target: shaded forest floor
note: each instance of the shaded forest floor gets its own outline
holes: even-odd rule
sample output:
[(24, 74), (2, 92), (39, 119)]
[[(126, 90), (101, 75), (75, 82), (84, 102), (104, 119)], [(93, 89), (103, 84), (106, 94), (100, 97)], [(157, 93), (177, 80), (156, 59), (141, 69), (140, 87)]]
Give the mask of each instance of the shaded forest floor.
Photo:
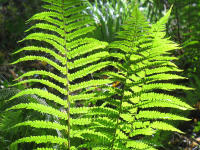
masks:
[[(172, 134), (171, 139), (169, 142), (170, 148), (162, 149), (165, 150), (200, 150), (200, 126), (198, 123), (198, 122), (200, 119), (200, 108), (195, 107), (197, 108), (196, 109), (190, 112), (190, 114), (188, 118), (191, 118), (192, 120), (188, 122), (184, 122), (180, 124), (178, 128), (186, 134), (173, 133), (173, 136)], [(200, 102), (200, 101), (198, 102), (199, 104)], [(197, 105), (196, 105), (196, 106), (200, 107)]]

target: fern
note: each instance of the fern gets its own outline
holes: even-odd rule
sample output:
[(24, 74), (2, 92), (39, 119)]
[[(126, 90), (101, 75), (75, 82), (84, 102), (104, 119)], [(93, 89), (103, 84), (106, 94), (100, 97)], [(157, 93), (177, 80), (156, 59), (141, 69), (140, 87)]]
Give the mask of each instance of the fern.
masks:
[[(180, 120), (189, 121), (187, 118), (166, 112), (166, 108), (174, 108), (184, 110), (193, 109), (179, 98), (170, 95), (168, 91), (172, 91), (178, 89), (187, 90), (191, 90), (191, 88), (174, 84), (168, 82), (178, 79), (186, 79), (173, 73), (181, 71), (177, 67), (172, 61), (177, 58), (169, 56), (171, 50), (179, 49), (178, 45), (167, 38), (165, 38), (165, 25), (171, 12), (171, 8), (167, 14), (151, 27), (137, 7), (135, 7), (132, 15), (126, 23), (122, 26), (123, 30), (119, 32), (116, 37), (119, 41), (115, 41), (108, 46), (112, 49), (111, 56), (116, 58), (112, 65), (118, 70), (118, 73), (108, 73), (110, 72), (102, 73), (108, 75), (109, 79), (120, 82), (120, 88), (109, 87), (105, 87), (105, 90), (111, 95), (110, 98), (105, 99), (101, 112), (106, 111), (105, 107), (111, 109), (105, 113), (101, 113), (100, 117), (96, 119), (94, 127), (96, 131), (103, 132), (111, 138), (98, 145), (105, 145), (107, 150), (108, 149), (116, 150), (114, 149), (154, 149), (155, 145), (139, 137), (154, 135), (158, 130), (175, 131), (180, 133), (184, 133), (168, 123), (167, 120)], [(95, 112), (100, 112), (99, 110), (95, 110)]]
[[(13, 64), (29, 61), (40, 61), (45, 62), (53, 68), (52, 72), (45, 70), (41, 70), (29, 71), (21, 76), (16, 80), (24, 78), (26, 80), (19, 81), (16, 85), (27, 83), (38, 83), (44, 85), (47, 89), (47, 90), (36, 88), (30, 88), (21, 91), (14, 96), (10, 98), (10, 101), (23, 96), (33, 94), (45, 99), (49, 105), (46, 105), (39, 103), (28, 102), (15, 105), (6, 110), (14, 110), (23, 109), (35, 111), (44, 114), (49, 114), (60, 120), (57, 122), (38, 120), (28, 120), (24, 122), (16, 124), (14, 127), (28, 126), (39, 129), (49, 129), (57, 131), (60, 130), (62, 136), (56, 135), (41, 135), (24, 137), (12, 143), (11, 148), (20, 143), (34, 142), (37, 144), (51, 142), (51, 146), (60, 145), (61, 149), (65, 147), (69, 149), (74, 146), (74, 142), (76, 138), (85, 139), (87, 138), (83, 138), (85, 133), (98, 134), (93, 131), (88, 130), (85, 126), (92, 120), (83, 114), (88, 113), (89, 107), (71, 108), (71, 106), (75, 106), (81, 100), (86, 100), (96, 96), (89, 93), (85, 93), (83, 98), (79, 98), (74, 93), (79, 90), (91, 87), (95, 87), (104, 84), (110, 83), (113, 81), (106, 79), (90, 79), (86, 76), (107, 66), (111, 62), (99, 61), (108, 56), (108, 52), (99, 49), (105, 48), (108, 44), (105, 42), (101, 42), (92, 38), (84, 38), (84, 35), (96, 28), (90, 25), (94, 22), (89, 17), (82, 14), (83, 8), (85, 10), (84, 1), (80, 0), (72, 0), (68, 1), (60, 0), (55, 1), (49, 0), (42, 0), (47, 3), (43, 6), (47, 11), (39, 13), (30, 18), (27, 22), (36, 22), (35, 25), (31, 26), (26, 32), (34, 31), (19, 42), (28, 41), (38, 41), (36, 44), (25, 46), (14, 53), (24, 52), (31, 53), (17, 60)], [(51, 89), (56, 90), (59, 95), (56, 95)], [(88, 80), (81, 80), (79, 78), (88, 78)], [(42, 46), (37, 44), (37, 43), (42, 42)], [(34, 75), (39, 75), (37, 80)], [(78, 117), (84, 115), (83, 119)], [(83, 128), (83, 131), (78, 131)]]
[[(156, 134), (157, 130), (165, 130), (183, 133), (165, 121), (168, 120), (190, 120), (181, 116), (165, 112), (163, 108), (175, 108), (183, 110), (192, 109), (189, 105), (164, 91), (172, 91), (177, 89), (190, 90), (190, 88), (166, 82), (172, 80), (185, 78), (172, 73), (182, 71), (171, 61), (177, 58), (169, 56), (171, 50), (179, 49), (178, 45), (165, 38), (165, 26), (171, 10), (162, 18), (157, 23), (150, 26), (137, 7), (133, 10), (133, 14), (122, 27), (123, 30), (116, 35), (117, 40), (110, 44), (86, 37), (88, 33), (96, 29), (92, 26), (93, 21), (87, 16), (82, 13), (86, 7), (84, 0), (43, 0), (46, 4), (42, 6), (46, 11), (36, 14), (27, 21), (36, 23), (27, 30), (29, 34), (20, 42), (27, 41), (31, 41), (32, 45), (25, 46), (14, 53), (26, 52), (27, 55), (12, 63), (15, 64), (20, 62), (35, 61), (45, 62), (48, 66), (49, 70), (38, 70), (30, 71), (22, 75), (17, 80), (21, 79), (14, 85), (27, 84), (33, 84), (34, 87), (23, 90), (11, 97), (7, 102), (11, 102), (25, 95), (30, 95), (39, 97), (46, 100), (42, 102), (32, 101), (22, 102), (8, 108), (7, 111), (12, 111), (24, 109), (50, 116), (49, 119), (31, 119), (15, 124), (13, 128), (31, 127), (35, 131), (46, 131), (45, 134), (38, 132), (31, 134), (30, 136), (22, 137), (11, 144), (11, 150), (22, 143), (34, 143), (32, 147), (39, 150), (68, 149), (68, 150), (83, 149), (104, 150), (102, 149), (119, 150), (139, 149), (148, 150), (155, 150), (154, 145), (140, 137)], [(91, 78), (90, 74), (107, 75), (108, 79), (101, 79), (97, 76)], [(101, 70), (109, 66), (113, 68), (112, 70), (98, 73)], [(119, 87), (113, 86), (113, 82), (119, 82)], [(46, 88), (41, 89), (37, 88), (37, 84), (41, 85)], [(109, 54), (106, 48), (107, 46), (111, 49)], [(114, 61), (110, 61), (111, 56)]]

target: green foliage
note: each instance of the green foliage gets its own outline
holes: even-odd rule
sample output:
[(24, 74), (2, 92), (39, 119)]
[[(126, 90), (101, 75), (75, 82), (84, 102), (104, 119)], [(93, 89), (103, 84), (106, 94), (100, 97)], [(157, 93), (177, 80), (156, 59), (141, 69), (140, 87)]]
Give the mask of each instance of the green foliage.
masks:
[[(190, 104), (196, 107), (196, 110), (192, 112), (193, 114), (194, 120), (197, 119), (198, 119), (200, 106), (199, 104), (200, 98), (199, 100), (200, 92), (200, 79), (197, 75), (193, 75), (191, 79), (190, 80), (190, 84), (194, 89), (195, 87), (195, 91), (187, 91), (186, 96), (187, 99), (190, 98), (193, 100), (189, 103), (192, 103)], [(200, 121), (198, 120), (194, 125), (193, 132), (194, 132), (198, 133), (200, 130)]]
[[(199, 74), (200, 72), (199, 68), (200, 68), (199, 62), (200, 60), (200, 56), (199, 51), (200, 43), (199, 39), (200, 33), (200, 28), (197, 22), (199, 21), (200, 15), (199, 13), (195, 13), (200, 9), (200, 2), (198, 1), (191, 0), (183, 5), (182, 10), (179, 10), (179, 12), (183, 12), (180, 17), (180, 24), (183, 25), (183, 28), (181, 37), (182, 45), (184, 52), (180, 57), (180, 61), (184, 63), (184, 67), (186, 67), (185, 69), (189, 76), (191, 77), (193, 73)], [(181, 28), (180, 31), (181, 33)]]
[(190, 77), (195, 73), (200, 73), (199, 66), (200, 55), (199, 54), (199, 43), (200, 45), (199, 38), (199, 26), (198, 21), (200, 17), (200, 14), (196, 12), (200, 9), (200, 1), (194, 0), (165, 0), (161, 3), (160, 1), (154, 0), (140, 0), (144, 9), (148, 11), (147, 15), (150, 20), (154, 22), (158, 20), (172, 4), (174, 8), (172, 12), (171, 17), (167, 26), (167, 33), (177, 42), (182, 45), (182, 49), (175, 54), (180, 58), (179, 61), (179, 66), (184, 69), (186, 75)]
[[(30, 112), (41, 114), (39, 118), (30, 118), (14, 125), (13, 128), (29, 128), (32, 132), (25, 136), (21, 136), (9, 146), (12, 149), (20, 149), (23, 144), (31, 143), (29, 149), (69, 149), (67, 150), (85, 149), (104, 150), (102, 149), (119, 150), (127, 150), (131, 149), (146, 150), (155, 150), (156, 145), (144, 139), (143, 136), (151, 136), (160, 130), (183, 132), (171, 125), (167, 120), (190, 120), (182, 116), (166, 112), (166, 108), (174, 108), (182, 110), (192, 109), (192, 107), (185, 103), (179, 98), (172, 96), (168, 92), (178, 89), (185, 90), (190, 90), (191, 88), (180, 86), (170, 82), (177, 79), (186, 79), (174, 73), (181, 71), (173, 62), (176, 58), (170, 56), (170, 52), (175, 49), (179, 49), (178, 45), (165, 37), (165, 25), (169, 17), (171, 10), (155, 24), (150, 25), (139, 10), (137, 6), (135, 6), (132, 14), (117, 34), (115, 41), (109, 44), (92, 38), (87, 38), (88, 33), (94, 31), (93, 20), (82, 12), (86, 9), (85, 0), (42, 0), (46, 3), (42, 6), (46, 11), (36, 14), (27, 21), (36, 23), (27, 30), (28, 34), (21, 42), (28, 41), (32, 41), (30, 45), (24, 47), (14, 53), (26, 52), (25, 56), (20, 58), (12, 64), (30, 61), (38, 61), (45, 62), (49, 67), (45, 70), (41, 69), (29, 71), (18, 78), (19, 81), (13, 85), (22, 85), (20, 84), (32, 85), (31, 88), (25, 89), (12, 96), (7, 102), (12, 102), (21, 97), (28, 95), (41, 98), (43, 100), (31, 101), (23, 101), (7, 108), (6, 113), (15, 112), (24, 110)], [(113, 86), (114, 82), (119, 82), (119, 87)], [(107, 78), (101, 78), (105, 74)], [(48, 116), (47, 120), (44, 115)]]
[[(150, 27), (146, 20), (136, 7), (131, 18), (121, 27), (125, 30), (119, 32), (117, 37), (120, 41), (115, 41), (109, 45), (110, 48), (119, 49), (116, 56), (124, 55), (126, 57), (118, 57), (119, 62), (115, 62), (115, 66), (118, 70), (118, 76), (110, 77), (114, 80), (120, 81), (123, 86), (118, 91), (118, 99), (120, 99), (117, 104), (108, 99), (108, 104), (113, 105), (114, 109), (119, 111), (115, 119), (115, 133), (113, 134), (112, 149), (123, 149), (122, 146), (125, 145), (128, 147), (135, 149), (146, 149), (150, 148), (152, 144), (146, 145), (149, 141), (143, 141), (139, 137), (138, 144), (134, 144), (137, 140), (132, 143), (129, 140), (140, 135), (151, 135), (157, 132), (155, 130), (164, 130), (179, 131), (165, 121), (168, 120), (187, 120), (186, 118), (176, 115), (164, 112), (163, 107), (176, 108), (184, 110), (192, 108), (180, 99), (169, 95), (166, 91), (177, 88), (177, 85), (169, 84), (165, 82), (168, 81), (178, 79), (183, 79), (183, 77), (169, 73), (179, 71), (174, 63), (169, 62), (170, 58), (170, 51), (174, 49), (178, 49), (178, 45), (166, 38), (164, 38), (165, 34), (164, 31), (166, 23), (170, 13), (170, 11), (155, 24)], [(179, 85), (178, 89), (187, 88)], [(171, 60), (174, 60), (173, 56)]]
[(198, 121), (193, 131), (195, 132), (199, 132), (200, 130), (200, 122)]
[[(33, 95), (24, 95), (20, 97), (15, 99), (15, 101), (5, 101), (7, 100), (11, 97), (20, 92), (20, 90), (15, 88), (3, 88), (5, 89), (0, 89), (0, 136), (1, 142), (0, 140), (1, 149), (4, 150), (9, 149), (9, 145), (15, 140), (16, 140), (22, 136), (26, 136), (30, 134), (30, 130), (27, 128), (13, 128), (16, 124), (20, 123), (26, 120), (30, 117), (34, 119), (39, 117), (36, 113), (32, 112), (18, 111), (13, 111), (5, 112), (5, 109), (12, 106), (23, 102), (27, 102), (27, 100), (31, 102), (38, 102), (45, 101)], [(23, 147), (26, 148), (28, 147)]]
[(96, 28), (94, 36), (98, 39), (101, 40), (110, 42), (113, 41), (115, 36), (116, 32), (120, 30), (120, 26), (124, 23), (129, 16), (130, 16), (133, 9), (132, 9), (134, 5), (135, 0), (125, 1), (127, 0), (114, 0), (110, 1), (100, 0), (96, 0), (93, 2), (89, 2), (88, 0), (88, 8), (86, 9), (86, 13), (91, 15), (95, 21)]

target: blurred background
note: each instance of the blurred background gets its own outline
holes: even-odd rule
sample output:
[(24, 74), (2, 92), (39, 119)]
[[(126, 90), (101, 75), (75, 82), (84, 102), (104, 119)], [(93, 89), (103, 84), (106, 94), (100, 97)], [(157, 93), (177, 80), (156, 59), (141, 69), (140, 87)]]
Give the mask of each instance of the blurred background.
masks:
[[(195, 108), (195, 110), (191, 112), (185, 112), (186, 115), (193, 120), (189, 122), (180, 123), (175, 125), (187, 134), (181, 135), (174, 133), (163, 132), (155, 134), (155, 140), (160, 141), (159, 149), (164, 150), (172, 149), (173, 150), (200, 150), (200, 103), (200, 0), (138, 0), (138, 2), (140, 9), (151, 23), (154, 23), (165, 14), (168, 9), (173, 5), (173, 10), (169, 21), (167, 25), (167, 36), (178, 43), (179, 43), (182, 48), (174, 52), (173, 55), (179, 58), (175, 63), (183, 70), (182, 75), (187, 77), (188, 79), (180, 83), (195, 88), (195, 90), (186, 93), (178, 92), (173, 94), (184, 97), (184, 100)], [(33, 14), (42, 10), (40, 0), (0, 0), (0, 90), (0, 113), (1, 111), (1, 106), (5, 97), (5, 91), (8, 95), (16, 92), (9, 89), (9, 85), (13, 84), (13, 79), (15, 79), (21, 74), (22, 74), (31, 67), (35, 68), (39, 67), (38, 63), (18, 65), (16, 66), (9, 65), (9, 63), (17, 59), (20, 55), (13, 55), (11, 54), (22, 46), (18, 41), (22, 39), (25, 35), (24, 31), (29, 28), (26, 22)], [(115, 33), (120, 30), (120, 27), (130, 15), (133, 9), (135, 0), (89, 0), (87, 4), (87, 8), (84, 13), (89, 14), (95, 19), (96, 31), (91, 35), (98, 39), (110, 42), (114, 40)], [(0, 122), (0, 140), (2, 140), (3, 127)], [(3, 143), (0, 142), (0, 150)], [(44, 62), (43, 66), (46, 66)]]

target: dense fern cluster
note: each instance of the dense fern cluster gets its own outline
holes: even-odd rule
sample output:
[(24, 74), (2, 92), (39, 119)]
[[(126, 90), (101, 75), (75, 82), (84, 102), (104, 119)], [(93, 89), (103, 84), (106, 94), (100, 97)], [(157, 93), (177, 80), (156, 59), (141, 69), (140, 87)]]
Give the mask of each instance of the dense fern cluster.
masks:
[[(45, 99), (45, 102), (32, 101), (28, 99), (7, 109), (7, 111), (11, 111), (24, 109), (38, 112), (42, 115), (47, 114), (49, 115), (48, 119), (29, 119), (15, 125), (15, 128), (31, 127), (35, 130), (45, 130), (48, 135), (36, 132), (27, 137), (22, 137), (11, 144), (11, 149), (20, 149), (20, 143), (36, 143), (31, 145), (38, 150), (68, 149), (69, 150), (81, 149), (106, 150), (128, 150), (130, 149), (151, 150), (155, 149), (153, 144), (142, 139), (143, 135), (147, 135), (151, 136), (159, 130), (167, 130), (171, 131), (182, 132), (166, 122), (166, 120), (189, 120), (183, 117), (168, 113), (165, 113), (163, 107), (174, 108), (185, 110), (192, 108), (180, 99), (168, 94), (164, 91), (170, 91), (178, 89), (190, 90), (187, 87), (169, 83), (170, 80), (181, 79), (185, 78), (173, 73), (181, 71), (172, 61), (177, 58), (169, 56), (171, 50), (178, 49), (178, 45), (165, 37), (165, 26), (171, 10), (155, 24), (151, 25), (148, 22), (135, 5), (135, 7), (132, 15), (122, 27), (123, 30), (117, 33), (116, 41), (109, 44), (86, 36), (94, 30), (93, 23), (89, 16), (84, 15), (82, 12), (87, 7), (84, 0), (42, 0), (46, 3), (42, 6), (47, 10), (37, 14), (27, 21), (36, 23), (28, 29), (27, 32), (33, 31), (22, 40), (32, 44), (23, 47), (14, 53), (26, 52), (26, 56), (21, 58), (14, 63), (30, 61), (40, 61), (48, 66), (46, 70), (32, 70), (20, 76), (17, 80), (21, 80), (14, 85), (27, 84), (33, 84), (32, 88), (28, 88), (23, 90), (12, 97), (7, 101), (12, 101), (25, 95), (33, 95)], [(114, 82), (119, 82), (119, 86), (111, 86)], [(42, 85), (45, 88), (38, 88), (38, 84)], [(106, 79), (101, 77), (106, 75)]]

